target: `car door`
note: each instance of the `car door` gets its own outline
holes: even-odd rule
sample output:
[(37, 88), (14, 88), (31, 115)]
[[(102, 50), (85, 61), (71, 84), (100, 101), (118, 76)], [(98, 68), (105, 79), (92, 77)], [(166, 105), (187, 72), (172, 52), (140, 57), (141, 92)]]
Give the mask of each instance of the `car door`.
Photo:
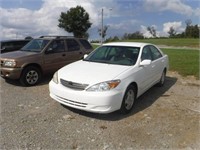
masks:
[(43, 56), (44, 60), (44, 67), (43, 67), (46, 72), (54, 72), (61, 68), (62, 67), (67, 64), (67, 59), (68, 59), (66, 54), (65, 45), (65, 41), (63, 39), (59, 39), (57, 40), (53, 40), (48, 46), (45, 51), (44, 58)]
[(153, 83), (155, 83), (159, 80), (160, 80), (164, 67), (164, 63), (165, 59), (163, 57), (161, 53), (155, 46), (151, 45), (150, 47), (152, 58), (152, 67), (153, 79)]
[[(151, 64), (143, 66), (139, 66), (139, 70), (137, 72), (137, 76), (138, 84), (140, 89), (138, 89), (142, 92), (145, 91), (150, 87), (151, 87), (153, 80), (153, 75), (152, 62)], [(149, 46), (145, 46), (142, 50), (141, 59), (140, 57), (141, 61), (140, 59), (141, 63), (143, 60), (152, 60), (152, 57), (151, 52)]]
[(69, 59), (67, 60), (68, 62), (69, 63), (79, 60), (82, 58), (83, 58), (84, 53), (82, 52), (80, 44), (74, 39), (65, 39), (66, 43), (67, 51), (66, 55), (67, 55)]

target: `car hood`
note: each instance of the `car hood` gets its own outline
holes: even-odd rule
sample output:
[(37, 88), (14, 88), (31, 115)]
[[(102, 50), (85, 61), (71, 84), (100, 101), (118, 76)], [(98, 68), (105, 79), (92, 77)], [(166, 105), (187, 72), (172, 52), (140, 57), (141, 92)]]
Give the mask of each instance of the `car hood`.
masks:
[(129, 69), (132, 66), (115, 65), (111, 64), (99, 63), (84, 61), (81, 60), (74, 63), (68, 65), (62, 68), (58, 71), (58, 75), (60, 79), (61, 78), (65, 80), (83, 84), (87, 84), (91, 85), (106, 81), (117, 79), (118, 79), (117, 77), (122, 73)]
[(16, 59), (29, 56), (36, 54), (38, 54), (36, 52), (32, 52), (22, 51), (13, 51), (15, 52), (10, 52), (1, 54), (1, 58), (4, 59)]

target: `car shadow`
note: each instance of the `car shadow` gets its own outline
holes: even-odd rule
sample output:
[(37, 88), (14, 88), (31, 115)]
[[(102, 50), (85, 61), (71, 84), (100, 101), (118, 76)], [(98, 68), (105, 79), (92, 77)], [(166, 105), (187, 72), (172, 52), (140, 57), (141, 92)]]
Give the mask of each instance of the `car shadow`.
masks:
[[(117, 121), (133, 115), (138, 113), (138, 112), (142, 111), (147, 108), (149, 107), (157, 100), (162, 96), (164, 96), (164, 93), (167, 91), (176, 83), (177, 79), (178, 78), (170, 77), (166, 77), (166, 81), (164, 86), (162, 87), (153, 86), (152, 88), (151, 88), (136, 100), (132, 111), (128, 114), (124, 115), (125, 114), (120, 114), (119, 111), (117, 111), (107, 114), (102, 114), (87, 112), (69, 107), (62, 105), (64, 107), (75, 113), (77, 113), (84, 116), (101, 120), (113, 121)], [(167, 96), (166, 94), (165, 96)]]
[[(45, 75), (41, 80), (39, 84), (35, 85), (36, 86), (40, 86), (45, 85), (49, 83), (53, 77), (53, 74), (48, 74), (50, 75)], [(23, 86), (20, 82), (19, 80), (5, 79), (5, 82), (12, 85), (19, 86), (23, 87)]]
[(17, 86), (22, 86), (19, 81), (20, 80), (7, 79), (6, 77), (5, 81), (6, 83)]
[(47, 74), (49, 75), (45, 75), (42, 79), (41, 82), (37, 85), (35, 86), (39, 86), (49, 84), (49, 83), (53, 77), (53, 74)]

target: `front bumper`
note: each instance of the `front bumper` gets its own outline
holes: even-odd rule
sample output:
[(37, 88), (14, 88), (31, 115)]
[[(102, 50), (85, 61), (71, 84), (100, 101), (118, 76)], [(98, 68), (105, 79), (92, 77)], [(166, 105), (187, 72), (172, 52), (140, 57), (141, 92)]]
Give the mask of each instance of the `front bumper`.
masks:
[(63, 86), (64, 85), (54, 83), (52, 80), (49, 84), (49, 86), (50, 96), (55, 100), (67, 106), (78, 109), (90, 112), (101, 113), (109, 113), (120, 109), (123, 97), (123, 91), (113, 90), (101, 92), (90, 92), (83, 90), (84, 91), (73, 90)]
[(6, 78), (15, 79), (19, 79), (22, 71), (22, 68), (9, 68), (1, 67), (0, 69), (1, 73), (1, 77)]

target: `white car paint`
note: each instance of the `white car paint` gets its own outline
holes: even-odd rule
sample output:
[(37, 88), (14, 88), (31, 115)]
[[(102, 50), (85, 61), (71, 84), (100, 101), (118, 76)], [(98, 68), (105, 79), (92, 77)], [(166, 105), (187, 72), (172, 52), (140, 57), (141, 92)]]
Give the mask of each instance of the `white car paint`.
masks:
[[(60, 76), (64, 79), (68, 81), (75, 81), (78, 83), (88, 84), (92, 85), (100, 82), (115, 79), (115, 77), (129, 69), (131, 68), (128, 66), (116, 65), (100, 63), (89, 62), (81, 60), (80, 60), (64, 67), (63, 68), (63, 69), (58, 71), (59, 75)], [(63, 71), (66, 70), (68, 71)]]
[[(133, 65), (122, 65), (92, 62), (81, 60), (68, 65), (64, 67), (57, 71), (58, 83), (55, 83), (52, 78), (49, 84), (50, 96), (55, 100), (67, 106), (86, 111), (100, 113), (109, 113), (120, 109), (122, 104), (123, 99), (127, 88), (131, 83), (135, 83), (137, 86), (137, 98), (151, 87), (160, 81), (163, 71), (168, 69), (168, 56), (163, 54), (162, 51), (155, 46), (163, 56), (153, 61), (147, 60), (141, 62), (141, 58), (143, 47), (153, 44), (145, 43), (123, 42), (119, 42), (115, 43), (111, 43), (105, 44), (102, 46), (113, 46), (140, 47), (140, 49), (136, 63)], [(105, 91), (88, 91), (87, 89), (92, 86), (99, 83), (112, 80), (119, 80), (121, 81), (118, 86), (112, 89)], [(62, 85), (60, 79), (62, 79), (71, 82), (89, 85), (83, 90), (79, 90), (70, 88)]]

